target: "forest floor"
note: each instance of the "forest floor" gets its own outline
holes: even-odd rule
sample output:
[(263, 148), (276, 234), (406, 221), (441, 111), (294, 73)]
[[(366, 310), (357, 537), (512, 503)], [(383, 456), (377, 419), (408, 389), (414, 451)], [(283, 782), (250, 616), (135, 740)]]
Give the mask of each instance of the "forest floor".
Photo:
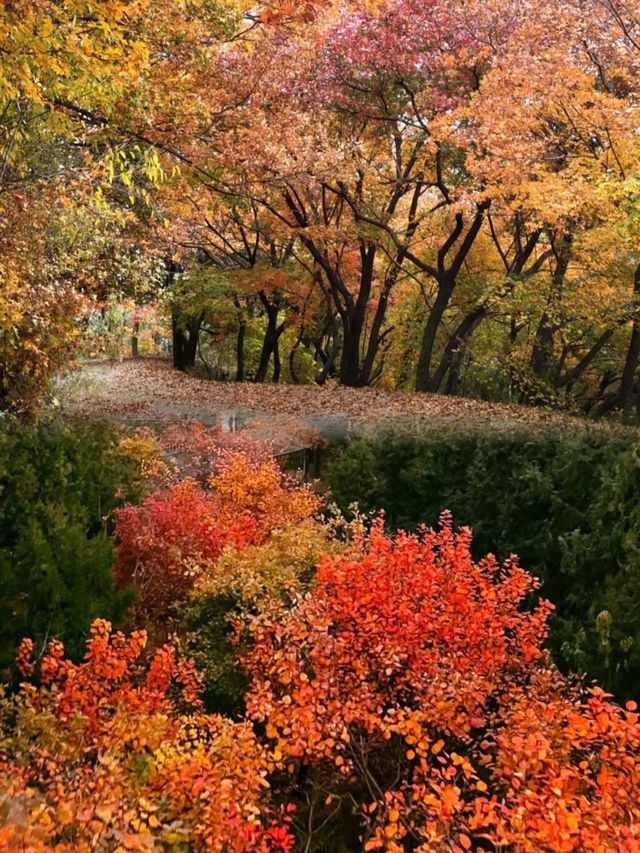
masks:
[(225, 431), (248, 428), (255, 437), (271, 441), (281, 452), (325, 442), (330, 442), (381, 429), (456, 431), (477, 430), (512, 433), (597, 431), (611, 427), (543, 409), (427, 394), (419, 394), (373, 388), (353, 389), (331, 384), (322, 387), (243, 383), (224, 383), (211, 381), (175, 371), (169, 362), (157, 359), (138, 359), (119, 362), (91, 362), (59, 381), (55, 392), (63, 415), (73, 418), (97, 418), (132, 427), (147, 426), (160, 428), (173, 424), (199, 421), (208, 426), (218, 425)]

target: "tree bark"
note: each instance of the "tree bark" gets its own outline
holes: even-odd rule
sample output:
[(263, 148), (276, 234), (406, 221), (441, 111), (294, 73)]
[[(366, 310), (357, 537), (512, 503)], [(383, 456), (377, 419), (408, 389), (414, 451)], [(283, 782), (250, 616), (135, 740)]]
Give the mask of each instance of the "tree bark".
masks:
[(431, 366), (437, 333), (450, 300), (456, 282), (448, 276), (439, 282), (436, 298), (425, 327), (422, 340), (416, 376), (416, 392), (429, 392), (432, 388)]
[(236, 344), (236, 355), (237, 363), (235, 381), (238, 382), (243, 382), (245, 379), (245, 360), (244, 343), (246, 335), (246, 323), (243, 319), (240, 323), (238, 330)]
[(369, 383), (371, 369), (370, 364), (362, 362), (363, 333), (373, 282), (376, 247), (362, 243), (360, 247), (361, 264), (360, 273), (360, 285), (357, 298), (352, 307), (342, 313), (343, 336), (342, 349), (340, 360), (339, 376), (341, 384), (352, 387), (363, 387)]
[(266, 312), (268, 321), (257, 371), (255, 377), (255, 382), (262, 383), (266, 381), (268, 370), (272, 355), (274, 356), (274, 382), (279, 381), (280, 370), (279, 347), (279, 340), (285, 328), (285, 322), (278, 324), (278, 315), (281, 305), (281, 300), (278, 296), (274, 302), (270, 302), (266, 294), (260, 291), (259, 296)]
[[(454, 227), (438, 251), (437, 268), (432, 268), (428, 265), (422, 265), (422, 269), (435, 279), (437, 284), (436, 298), (431, 310), (424, 330), (416, 374), (416, 392), (427, 392), (432, 390), (435, 384), (431, 374), (434, 349), (438, 332), (454, 291), (460, 271), (477, 238), (489, 207), (489, 202), (483, 202), (477, 206), (476, 213), (468, 226), (461, 213), (456, 214)], [(407, 257), (413, 260), (413, 256), (407, 253)], [(454, 255), (448, 260), (451, 253)]]
[(190, 318), (185, 318), (174, 305), (172, 314), (173, 358), (174, 368), (184, 372), (195, 366), (200, 328), (204, 318), (203, 314)]
[(137, 358), (139, 354), (139, 331), (140, 325), (138, 321), (134, 321), (133, 328), (131, 339), (131, 355), (133, 358)]
[[(622, 410), (625, 418), (629, 418), (633, 407), (636, 390), (637, 369), (640, 358), (640, 320), (636, 317), (633, 322), (632, 331), (622, 376), (621, 389)], [(634, 298), (637, 299), (640, 294), (640, 265), (637, 266), (634, 276)]]
[(558, 319), (556, 315), (566, 274), (568, 269), (571, 253), (572, 235), (566, 232), (560, 239), (560, 246), (554, 249), (556, 260), (556, 266), (553, 276), (550, 294), (538, 326), (531, 356), (531, 367), (535, 375), (541, 379), (547, 378), (553, 366), (553, 351), (555, 334), (558, 329)]

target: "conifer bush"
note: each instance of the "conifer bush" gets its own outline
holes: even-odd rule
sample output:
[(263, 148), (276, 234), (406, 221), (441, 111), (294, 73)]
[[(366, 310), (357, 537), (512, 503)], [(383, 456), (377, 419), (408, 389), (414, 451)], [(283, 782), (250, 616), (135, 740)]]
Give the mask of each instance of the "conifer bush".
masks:
[(74, 429), (55, 423), (37, 425), (8, 424), (0, 430), (0, 647), (0, 668), (5, 679), (11, 679), (11, 666), (20, 638), (31, 636), (39, 650), (52, 638), (62, 639), (73, 658), (82, 652), (86, 633), (93, 619), (99, 616), (118, 621), (133, 598), (130, 588), (117, 590), (113, 573), (114, 551), (110, 533), (110, 514), (126, 499), (134, 499), (138, 492), (138, 465), (116, 452), (117, 435), (107, 427), (95, 424)]

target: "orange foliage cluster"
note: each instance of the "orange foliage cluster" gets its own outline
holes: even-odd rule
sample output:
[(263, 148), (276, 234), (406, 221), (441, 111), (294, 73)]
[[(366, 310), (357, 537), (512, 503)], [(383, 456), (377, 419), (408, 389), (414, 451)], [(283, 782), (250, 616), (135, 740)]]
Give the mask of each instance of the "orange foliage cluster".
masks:
[(250, 718), (265, 725), (276, 756), (287, 762), (292, 773), (304, 764), (312, 771), (312, 786), (325, 789), (328, 803), (342, 796), (360, 797), (366, 831), (365, 850), (460, 850), (504, 848), (522, 850), (637, 850), (640, 843), (640, 728), (633, 704), (625, 711), (610, 703), (606, 694), (594, 689), (585, 703), (551, 664), (543, 648), (550, 605), (542, 601), (532, 613), (522, 607), (538, 584), (512, 560), (501, 567), (492, 558), (473, 563), (468, 530), (456, 535), (447, 516), (440, 531), (388, 538), (380, 526), (342, 555), (324, 559), (318, 569), (316, 587), (291, 610), (279, 608), (250, 620), (254, 644), (245, 661), (254, 679), (247, 698)]
[(286, 475), (263, 447), (250, 456), (222, 443), (210, 448), (204, 432), (202, 451), (210, 455), (215, 473), (210, 476), (204, 488), (191, 478), (175, 483), (147, 497), (140, 506), (128, 506), (116, 512), (116, 532), (118, 543), (116, 574), (120, 585), (135, 583), (139, 590), (138, 615), (154, 619), (167, 614), (173, 605), (186, 597), (201, 574), (203, 565), (212, 563), (228, 548), (240, 550), (250, 545), (262, 545), (274, 531), (310, 519), (319, 507), (319, 500), (309, 488)]
[(273, 450), (269, 442), (254, 438), (249, 431), (225, 432), (219, 427), (208, 427), (197, 421), (187, 426), (169, 425), (162, 433), (159, 440), (162, 450), (171, 456), (178, 457), (183, 460), (187, 467), (207, 477), (214, 474), (235, 456), (242, 456), (250, 460), (255, 465), (269, 461), (273, 456)]
[[(112, 634), (108, 622), (95, 622), (83, 664), (66, 661), (62, 644), (52, 643), (41, 664), (41, 686), (24, 684), (13, 701), (4, 703), (3, 712), (13, 718), (13, 734), (3, 738), (0, 759), (0, 849), (83, 853), (96, 850), (123, 851), (194, 848), (205, 851), (289, 851), (292, 844), (286, 818), (278, 822), (262, 806), (271, 762), (248, 725), (203, 713), (198, 695), (200, 680), (189, 662), (178, 660), (171, 645), (157, 650), (148, 663), (142, 664), (146, 633)], [(19, 654), (24, 672), (31, 671), (30, 644), (26, 642)]]

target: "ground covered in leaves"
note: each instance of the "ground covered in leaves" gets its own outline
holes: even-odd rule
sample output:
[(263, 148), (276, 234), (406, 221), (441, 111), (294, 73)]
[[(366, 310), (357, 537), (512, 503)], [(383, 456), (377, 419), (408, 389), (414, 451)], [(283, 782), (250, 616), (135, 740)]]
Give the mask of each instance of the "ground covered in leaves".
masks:
[(612, 428), (548, 410), (427, 394), (417, 394), (370, 388), (357, 389), (328, 385), (322, 387), (242, 383), (218, 383), (178, 372), (165, 360), (139, 359), (120, 362), (93, 362), (58, 382), (57, 401), (66, 416), (100, 418), (128, 426), (158, 426), (197, 421), (231, 431), (245, 427), (258, 437), (273, 441), (284, 450), (350, 437), (371, 430), (391, 427), (433, 430), (481, 429), (502, 432), (528, 432), (540, 429), (567, 432)]

